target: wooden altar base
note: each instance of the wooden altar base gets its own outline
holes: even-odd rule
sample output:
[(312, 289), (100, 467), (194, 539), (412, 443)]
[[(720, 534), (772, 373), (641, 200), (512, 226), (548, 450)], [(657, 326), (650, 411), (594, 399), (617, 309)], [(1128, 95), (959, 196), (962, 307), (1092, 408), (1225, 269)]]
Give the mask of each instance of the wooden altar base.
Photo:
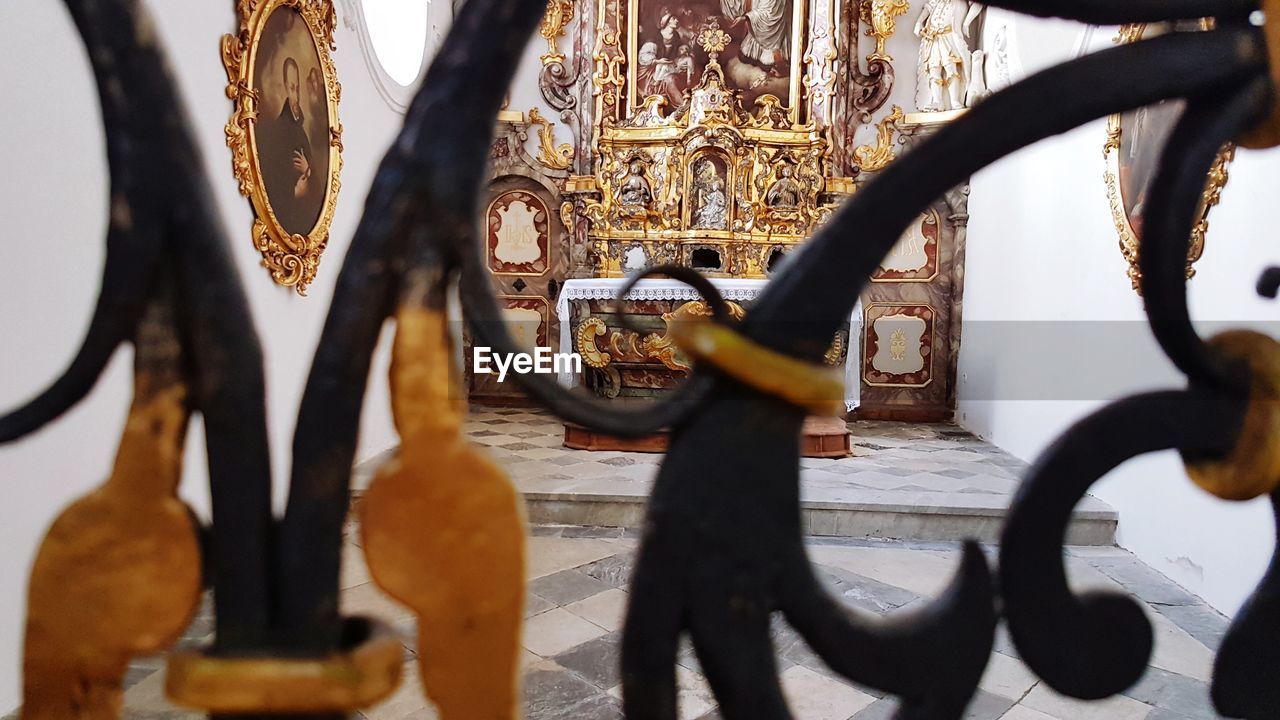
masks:
[[(563, 446), (573, 449), (595, 451), (617, 451), (663, 453), (667, 450), (670, 432), (664, 431), (638, 437), (620, 437), (565, 423)], [(843, 419), (831, 417), (807, 417), (803, 425), (802, 452), (803, 457), (824, 458), (842, 458), (852, 456), (851, 445), (851, 433)]]

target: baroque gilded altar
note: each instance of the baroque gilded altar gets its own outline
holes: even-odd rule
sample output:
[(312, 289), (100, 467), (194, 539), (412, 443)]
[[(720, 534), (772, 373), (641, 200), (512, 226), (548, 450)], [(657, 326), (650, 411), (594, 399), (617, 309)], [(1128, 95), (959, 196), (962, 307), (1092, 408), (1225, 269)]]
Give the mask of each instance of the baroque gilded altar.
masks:
[(594, 276), (619, 277), (651, 265), (673, 263), (694, 267), (712, 276), (764, 278), (815, 229), (853, 188), (852, 180), (838, 173), (827, 128), (814, 111), (814, 101), (824, 103), (830, 88), (819, 79), (831, 60), (826, 53), (812, 53), (805, 4), (787, 0), (757, 6), (736, 20), (734, 0), (690, 3), (680, 10), (651, 7), (645, 0), (601, 0), (594, 53), (593, 96), (595, 107), (591, 144), (591, 174), (570, 177), (561, 218), (585, 217), (587, 246)]

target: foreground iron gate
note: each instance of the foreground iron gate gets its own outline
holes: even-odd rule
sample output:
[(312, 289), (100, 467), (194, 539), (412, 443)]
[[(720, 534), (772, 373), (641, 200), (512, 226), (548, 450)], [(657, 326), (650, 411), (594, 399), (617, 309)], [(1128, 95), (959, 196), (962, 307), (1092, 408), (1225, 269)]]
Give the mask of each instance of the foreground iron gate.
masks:
[[(1064, 576), (1061, 545), (1070, 510), (1094, 481), (1128, 458), (1171, 447), (1180, 450), (1196, 483), (1225, 498), (1276, 493), (1279, 349), (1272, 339), (1239, 331), (1204, 342), (1190, 324), (1185, 291), (1185, 249), (1206, 173), (1224, 141), (1264, 147), (1280, 139), (1280, 112), (1267, 54), (1280, 53), (1280, 8), (1263, 24), (1251, 0), (996, 0), (997, 7), (1102, 25), (1213, 17), (1210, 32), (1167, 35), (1091, 55), (1037, 74), (983, 102), (886, 170), (848, 202), (768, 286), (745, 321), (734, 326), (712, 286), (687, 269), (654, 268), (696, 286), (716, 311), (716, 321), (690, 329), (685, 340), (703, 361), (681, 392), (641, 412), (620, 412), (559, 388), (543, 375), (520, 375), (535, 399), (566, 420), (621, 435), (674, 427), (671, 447), (654, 488), (631, 588), (622, 659), (626, 715), (634, 720), (675, 718), (677, 639), (688, 632), (725, 718), (787, 718), (768, 628), (778, 611), (831, 667), (851, 680), (901, 697), (900, 719), (959, 719), (977, 687), (1002, 616), (1023, 659), (1050, 687), (1078, 698), (1104, 698), (1136, 682), (1152, 649), (1152, 629), (1135, 602), (1113, 594), (1072, 595)], [(30, 403), (0, 419), (0, 441), (14, 441), (49, 422), (87, 395), (114, 348), (127, 340), (136, 347), (137, 394), (112, 480), (62, 515), (42, 550), (32, 577), (24, 711), (28, 717), (111, 717), (128, 656), (165, 647), (199, 595), (199, 549), (216, 602), (216, 647), (171, 660), (170, 690), (223, 715), (337, 717), (385, 691), (376, 627), (338, 615), (339, 558), (360, 409), (376, 338), (388, 317), (397, 321), (392, 407), (404, 442), (402, 458), (379, 474), (383, 495), (366, 516), (366, 541), (376, 581), (418, 610), (424, 628), (426, 687), (447, 718), (512, 717), (509, 614), (523, 540), (517, 500), (495, 469), (469, 451), (457, 433), (461, 412), (449, 393), (443, 307), (448, 284), (460, 279), (464, 310), (477, 343), (514, 353), (490, 290), (471, 223), (495, 115), (526, 40), (545, 8), (539, 0), (470, 0), (464, 5), (374, 182), (337, 286), (298, 417), (288, 506), (283, 518), (272, 517), (261, 354), (198, 154), (153, 31), (137, 0), (66, 0), (88, 50), (100, 91), (111, 172), (111, 208), (102, 291), (88, 337), (65, 375)], [(933, 199), (1005, 154), (1095, 118), (1176, 96), (1188, 107), (1167, 145), (1145, 217), (1140, 269), (1150, 327), (1188, 386), (1118, 400), (1072, 427), (1032, 466), (1016, 497), (1001, 541), (998, 579), (975, 544), (967, 544), (951, 588), (919, 614), (882, 621), (850, 613), (820, 589), (805, 554), (799, 520), (798, 441), (806, 408), (822, 402), (826, 386), (816, 368), (867, 279), (910, 221)], [(1235, 620), (1216, 659), (1212, 697), (1222, 715), (1254, 719), (1280, 717), (1280, 564), (1274, 564)], [(197, 533), (174, 499), (186, 420), (195, 411), (204, 418), (213, 506), (213, 524)], [(515, 564), (482, 596), (436, 547), (443, 532), (470, 551)], [(366, 673), (353, 683), (281, 681), (306, 663), (336, 662)], [(414, 507), (434, 520), (423, 529), (403, 526), (395, 507)], [(142, 564), (101, 550), (129, 545), (153, 551)], [(1280, 273), (1265, 271), (1258, 291), (1274, 297)], [(236, 704), (227, 690), (243, 686), (260, 693)]]

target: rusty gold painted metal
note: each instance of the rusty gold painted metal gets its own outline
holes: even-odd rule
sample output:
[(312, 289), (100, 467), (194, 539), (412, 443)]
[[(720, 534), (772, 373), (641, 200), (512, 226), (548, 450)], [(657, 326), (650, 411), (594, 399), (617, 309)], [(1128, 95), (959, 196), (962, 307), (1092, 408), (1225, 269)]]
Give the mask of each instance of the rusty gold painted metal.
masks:
[(524, 599), (524, 551), (525, 525), (522, 501), (502, 471), (463, 438), (463, 391), (452, 382), (452, 358), (444, 308), (400, 307), (391, 366), (392, 410), (401, 441), (400, 455), (379, 469), (361, 504), (363, 546), (372, 577), (383, 590), (418, 613), (420, 666), (424, 689), (445, 720), (515, 720), (518, 716), (519, 639)]
[(1246, 360), (1251, 374), (1250, 400), (1236, 448), (1224, 458), (1186, 462), (1187, 473), (1198, 486), (1220, 498), (1231, 500), (1246, 500), (1270, 493), (1280, 487), (1280, 372), (1280, 343), (1268, 336), (1251, 331), (1237, 330), (1221, 333), (1209, 341), (1209, 345), (1229, 357)]
[(843, 380), (838, 369), (806, 363), (756, 344), (734, 330), (718, 323), (702, 319), (670, 324), (668, 332), (682, 352), (697, 361), (706, 362), (738, 381), (807, 409), (814, 415), (837, 416), (843, 409)]
[(186, 506), (176, 496), (188, 417), (186, 390), (176, 370), (178, 349), (171, 326), (157, 318), (154, 306), (140, 326), (135, 357), (135, 396), (127, 419), (111, 476), (103, 485), (72, 503), (55, 520), (40, 546), (31, 574), (24, 651), (24, 693), (21, 717), (25, 720), (109, 719), (120, 716), (123, 677), (131, 657), (162, 651), (176, 641), (198, 608), (201, 585), (199, 546), (195, 526)]
[[(1280, 146), (1280, 92), (1273, 95), (1272, 105), (1267, 115), (1253, 128), (1238, 139), (1238, 144), (1246, 148), (1259, 149)], [(1262, 0), (1261, 4), (1265, 19), (1263, 30), (1266, 42), (1270, 73), (1273, 87), (1280, 88), (1280, 0)]]
[(373, 622), (366, 639), (350, 650), (322, 658), (223, 657), (196, 650), (186, 650), (172, 653), (167, 664), (166, 693), (176, 703), (214, 713), (344, 713), (370, 706), (393, 692), (399, 683), (403, 662), (403, 647), (390, 627)]

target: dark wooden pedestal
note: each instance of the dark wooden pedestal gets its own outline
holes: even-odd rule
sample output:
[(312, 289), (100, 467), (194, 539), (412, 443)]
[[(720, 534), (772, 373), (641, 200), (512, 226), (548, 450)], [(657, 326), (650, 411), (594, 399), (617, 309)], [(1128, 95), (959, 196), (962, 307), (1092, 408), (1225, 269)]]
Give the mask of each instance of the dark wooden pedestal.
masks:
[[(638, 437), (626, 438), (598, 432), (570, 424), (565, 424), (564, 446), (573, 449), (596, 451), (622, 451), (664, 453), (668, 448), (669, 433), (665, 431)], [(842, 419), (829, 417), (808, 417), (804, 423), (802, 443), (802, 455), (806, 457), (838, 458), (851, 456), (851, 433)]]

